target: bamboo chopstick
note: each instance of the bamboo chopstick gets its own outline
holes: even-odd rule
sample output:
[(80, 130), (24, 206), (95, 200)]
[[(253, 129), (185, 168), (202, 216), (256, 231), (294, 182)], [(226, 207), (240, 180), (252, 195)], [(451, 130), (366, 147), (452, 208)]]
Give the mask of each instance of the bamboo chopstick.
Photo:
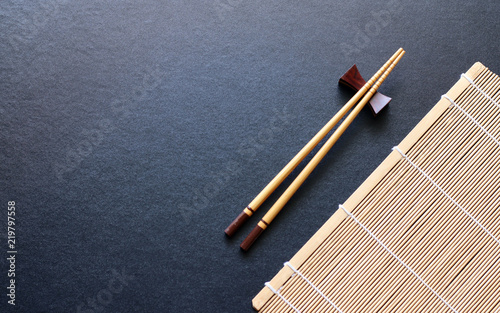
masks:
[(268, 184), (252, 201), (239, 215), (226, 229), (225, 232), (228, 236), (232, 236), (241, 226), (261, 205), (283, 181), (317, 145), (333, 128), (358, 101), (369, 89), (372, 84), (381, 76), (400, 54), (403, 50), (401, 47), (368, 81), (342, 108), (298, 153)]
[(337, 141), (347, 128), (352, 122), (389, 74), (405, 53), (405, 51), (400, 48), (396, 54), (396, 58), (393, 63), (389, 65), (381, 76), (370, 89), (359, 103), (335, 131), (323, 146), (290, 185), (276, 202), (268, 211), (257, 225), (241, 244), (240, 246), (243, 250), (247, 251), (254, 242), (273, 220), (289, 200), (315, 168)]

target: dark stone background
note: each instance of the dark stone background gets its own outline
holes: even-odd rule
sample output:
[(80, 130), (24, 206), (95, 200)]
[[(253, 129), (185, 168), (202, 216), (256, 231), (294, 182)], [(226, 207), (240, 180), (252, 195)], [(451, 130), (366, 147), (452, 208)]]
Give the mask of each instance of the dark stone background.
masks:
[[(259, 1), (223, 0), (194, 2), (186, 1), (86, 1), (54, 0), (20, 1), (6, 0), (0, 5), (1, 179), (0, 219), (3, 256), (0, 265), (0, 311), (47, 312), (252, 312), (251, 299), (336, 210), (426, 113), (476, 60), (500, 73), (500, 61), (498, 45), (500, 2), (496, 1), (335, 1)], [(377, 119), (365, 109), (249, 253), (239, 252), (239, 244), (285, 188), (280, 188), (233, 239), (225, 238), (223, 230), (286, 163), (317, 132), (352, 95), (337, 85), (338, 78), (355, 62), (366, 77), (371, 76), (401, 46), (408, 52), (380, 89), (394, 100)], [(16, 308), (7, 305), (7, 201), (16, 201), (17, 219)]]

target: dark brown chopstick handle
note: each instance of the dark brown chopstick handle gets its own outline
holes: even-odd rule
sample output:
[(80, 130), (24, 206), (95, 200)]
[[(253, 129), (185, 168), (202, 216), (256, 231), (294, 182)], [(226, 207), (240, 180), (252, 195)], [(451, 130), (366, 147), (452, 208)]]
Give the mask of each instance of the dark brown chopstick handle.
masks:
[(257, 225), (241, 244), (240, 247), (242, 250), (247, 251), (252, 245), (255, 241), (261, 234), (261, 233), (265, 230), (258, 225)]
[(225, 232), (227, 236), (232, 237), (237, 230), (251, 217), (244, 211), (242, 211), (234, 221), (226, 228)]

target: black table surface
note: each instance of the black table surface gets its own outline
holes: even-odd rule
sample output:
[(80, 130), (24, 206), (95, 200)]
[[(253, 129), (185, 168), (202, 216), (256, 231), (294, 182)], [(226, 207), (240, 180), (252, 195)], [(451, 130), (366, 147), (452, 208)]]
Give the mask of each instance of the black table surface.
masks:
[[(42, 312), (252, 312), (251, 300), (261, 289), (336, 210), (448, 90), (477, 60), (499, 74), (500, 1), (267, 1), (247, 2), (239, 0), (190, 1), (84, 1), (54, 0), (20, 1), (6, 0), (0, 5), (1, 181), (0, 232), (1, 236), (0, 286), (4, 287), (0, 300), (0, 311)], [(338, 85), (338, 79), (354, 62), (365, 77), (369, 77), (401, 46), (407, 53), (379, 90), (394, 100), (376, 119), (366, 108), (358, 117), (248, 253), (241, 252), (238, 246), (304, 165), (300, 165), (232, 239), (224, 236), (224, 229), (252, 199), (353, 94)], [(8, 304), (9, 271), (7, 225), (8, 201), (15, 201), (15, 305)]]

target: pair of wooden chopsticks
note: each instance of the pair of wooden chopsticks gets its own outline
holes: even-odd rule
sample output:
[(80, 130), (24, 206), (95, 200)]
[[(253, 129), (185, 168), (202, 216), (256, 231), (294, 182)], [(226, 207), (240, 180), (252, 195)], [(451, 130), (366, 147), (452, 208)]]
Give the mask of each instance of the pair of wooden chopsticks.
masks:
[(333, 128), (347, 113), (358, 101), (362, 97), (361, 101), (357, 105), (336, 130), (317, 153), (300, 173), (247, 237), (240, 246), (243, 250), (247, 251), (257, 238), (264, 231), (323, 158), (333, 146), (365, 105), (375, 93), (379, 87), (402, 57), (405, 52), (401, 47), (380, 69), (344, 106), (302, 149), (271, 181), (225, 230), (225, 232), (228, 236), (232, 236), (241, 225), (249, 218), (283, 181), (314, 148)]

